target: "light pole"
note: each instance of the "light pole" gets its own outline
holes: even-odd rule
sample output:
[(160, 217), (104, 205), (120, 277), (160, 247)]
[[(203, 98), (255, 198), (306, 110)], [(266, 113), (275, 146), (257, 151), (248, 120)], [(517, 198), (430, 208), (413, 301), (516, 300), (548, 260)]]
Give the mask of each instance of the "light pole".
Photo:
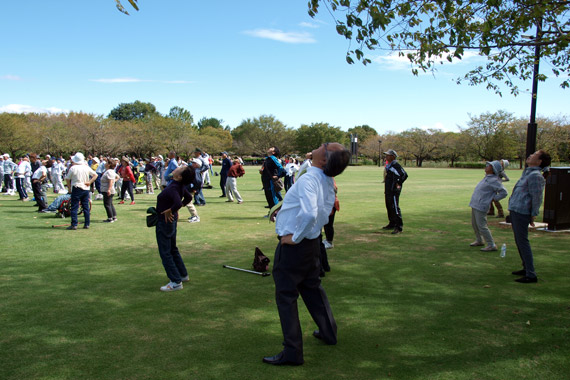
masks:
[(532, 97), (531, 102), (530, 120), (527, 127), (526, 157), (528, 157), (536, 151), (536, 139), (537, 133), (536, 112), (538, 81), (539, 72), (540, 52), (540, 42), (542, 31), (542, 20), (538, 20), (537, 23), (536, 37), (532, 38), (535, 42), (535, 57), (533, 75)]
[(382, 165), (381, 163), (382, 159), (382, 155), (381, 146), (382, 140), (378, 140), (379, 146), (379, 151), (378, 166), (381, 167)]

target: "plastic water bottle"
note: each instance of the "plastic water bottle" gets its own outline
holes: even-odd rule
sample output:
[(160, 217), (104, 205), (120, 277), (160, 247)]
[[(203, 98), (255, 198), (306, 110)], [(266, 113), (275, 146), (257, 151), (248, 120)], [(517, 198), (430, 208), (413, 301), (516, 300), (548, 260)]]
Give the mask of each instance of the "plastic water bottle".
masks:
[(506, 254), (506, 245), (504, 242), (501, 248), (500, 255), (501, 258), (505, 258)]

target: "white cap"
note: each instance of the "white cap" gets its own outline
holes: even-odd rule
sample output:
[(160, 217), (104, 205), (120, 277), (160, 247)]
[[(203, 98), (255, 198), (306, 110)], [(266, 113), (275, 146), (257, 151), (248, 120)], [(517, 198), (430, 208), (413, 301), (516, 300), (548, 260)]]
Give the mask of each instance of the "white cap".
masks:
[(201, 166), (202, 166), (202, 162), (203, 164), (202, 160), (195, 158), (191, 160), (191, 163), (195, 163)]

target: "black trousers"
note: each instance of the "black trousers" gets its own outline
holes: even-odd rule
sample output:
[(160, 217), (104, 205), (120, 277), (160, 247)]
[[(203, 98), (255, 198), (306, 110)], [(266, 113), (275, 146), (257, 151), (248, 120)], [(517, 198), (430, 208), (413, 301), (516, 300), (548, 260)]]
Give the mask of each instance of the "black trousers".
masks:
[(13, 190), (13, 186), (12, 177), (10, 174), (4, 174), (4, 185), (7, 190), (9, 190), (7, 189)]
[(328, 223), (324, 226), (324, 230), (326, 238), (326, 240), (332, 243), (334, 238), (334, 222), (336, 211), (336, 209), (334, 209), (329, 217)]
[(32, 180), (32, 187), (35, 200), (38, 205), (38, 211), (41, 211), (47, 208), (47, 206), (46, 202), (42, 193), (41, 184), (42, 183), (38, 180)]
[(277, 203), (276, 200), (275, 194), (274, 194), (272, 182), (271, 178), (262, 177), (262, 181), (264, 192), (269, 208), (271, 208)]
[(403, 223), (401, 212), (399, 205), (399, 201), (400, 193), (398, 190), (397, 192), (393, 192), (385, 193), (385, 200), (388, 217), (389, 221), (389, 225), (395, 228), (396, 227), (402, 229)]
[(279, 243), (276, 248), (272, 274), (275, 284), (276, 299), (284, 340), (283, 356), (288, 360), (299, 363), (303, 361), (303, 346), (302, 333), (299, 318), (297, 301), (300, 294), (308, 310), (319, 329), (324, 341), (328, 344), (337, 344), (337, 326), (332, 313), (326, 293), (321, 284), (320, 275), (320, 238), (315, 239), (305, 239), (297, 245), (283, 245)]
[(133, 186), (133, 182), (123, 180), (122, 187), (121, 185), (121, 190), (120, 199), (124, 201), (125, 196), (125, 192), (129, 192), (128, 193), (131, 199), (131, 201), (134, 201)]
[(106, 212), (108, 219), (116, 219), (116, 211), (113, 204), (113, 198), (114, 194), (109, 194), (108, 192), (104, 192), (103, 195), (103, 202)]
[(225, 187), (226, 187), (227, 177), (227, 173), (225, 174), (221, 174), (220, 172), (220, 185), (222, 192), (222, 194), (225, 198), (226, 194)]

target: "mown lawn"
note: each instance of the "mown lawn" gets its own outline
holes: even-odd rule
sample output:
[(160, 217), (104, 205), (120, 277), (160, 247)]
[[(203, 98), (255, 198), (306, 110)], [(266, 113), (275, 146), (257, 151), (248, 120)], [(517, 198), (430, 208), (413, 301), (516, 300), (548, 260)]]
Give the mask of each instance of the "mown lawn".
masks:
[[(36, 214), (31, 204), (0, 195), (0, 322), (0, 379), (506, 379), (568, 379), (570, 368), (570, 233), (530, 232), (539, 280), (538, 284), (517, 284), (510, 272), (521, 267), (510, 227), (499, 226), (497, 218), (489, 221), (497, 244), (507, 243), (507, 258), (500, 258), (498, 252), (484, 253), (468, 245), (473, 240), (468, 203), (473, 190), (484, 170), (410, 168), (401, 199), (405, 233), (394, 236), (380, 228), (387, 223), (380, 169), (372, 167), (351, 167), (337, 179), (341, 209), (336, 218), (334, 248), (328, 252), (332, 270), (323, 280), (339, 327), (339, 345), (327, 346), (310, 336), (315, 326), (301, 301), (300, 316), (304, 334), (305, 365), (298, 367), (273, 367), (261, 362), (262, 357), (280, 352), (282, 337), (274, 299), (273, 279), (221, 268), (223, 264), (250, 268), (256, 245), (272, 259), (276, 241), (273, 225), (264, 218), (264, 197), (256, 168), (246, 167), (246, 176), (237, 182), (244, 201), (242, 205), (224, 203), (219, 188), (204, 191), (208, 205), (198, 209), (202, 222), (187, 224), (188, 212), (182, 209), (177, 238), (192, 280), (179, 292), (164, 294), (158, 288), (168, 282), (158, 256), (153, 229), (145, 228), (145, 209), (155, 203), (154, 195), (138, 195), (134, 206), (116, 204), (119, 221), (113, 224), (100, 223), (105, 217), (102, 201), (94, 201), (92, 229), (71, 231), (50, 227), (63, 222), (50, 214)], [(510, 192), (521, 172), (512, 170), (506, 187)]]

